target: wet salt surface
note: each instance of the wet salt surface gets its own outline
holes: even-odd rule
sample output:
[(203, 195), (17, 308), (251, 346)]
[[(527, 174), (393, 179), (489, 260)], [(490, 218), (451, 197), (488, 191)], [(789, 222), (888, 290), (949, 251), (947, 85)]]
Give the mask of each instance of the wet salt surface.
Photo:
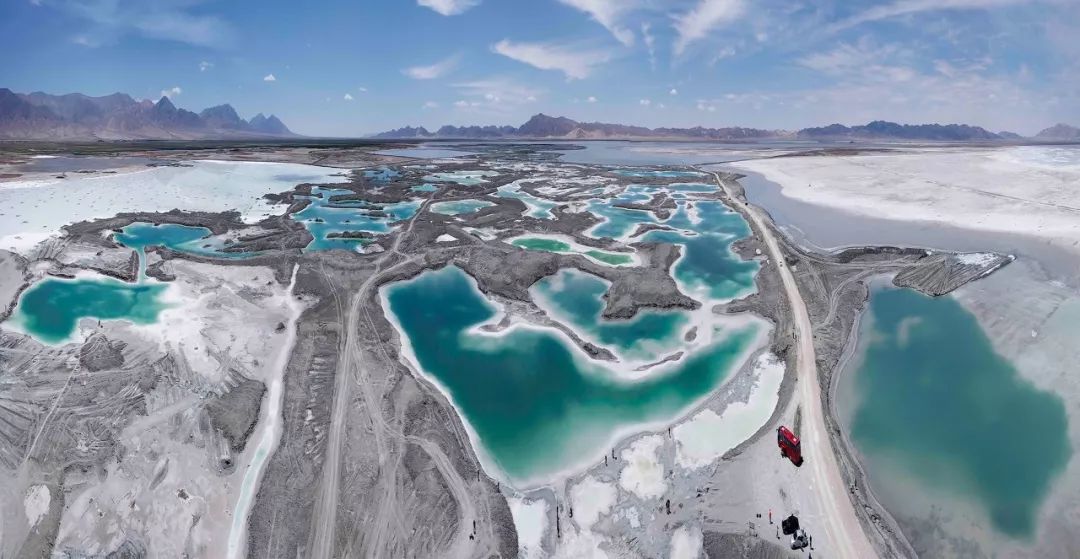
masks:
[(59, 156), (39, 156), (33, 158), (28, 162), (15, 167), (18, 172), (74, 172), (84, 170), (99, 171), (131, 166), (144, 166), (151, 163), (162, 164), (171, 162), (163, 159), (124, 156), (114, 157), (88, 156), (57, 155)]

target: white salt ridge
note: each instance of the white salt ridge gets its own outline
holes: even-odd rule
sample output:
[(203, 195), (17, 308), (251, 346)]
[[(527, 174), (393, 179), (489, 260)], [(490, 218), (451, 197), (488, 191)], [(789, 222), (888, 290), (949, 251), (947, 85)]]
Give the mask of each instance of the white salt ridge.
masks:
[(436, 242), (451, 242), (457, 240), (453, 235), (447, 234), (443, 234), (436, 238)]
[(994, 262), (998, 256), (993, 253), (964, 253), (956, 255), (956, 259), (962, 264), (976, 266), (985, 266)]
[(673, 428), (672, 433), (676, 442), (676, 462), (680, 467), (694, 469), (706, 466), (753, 435), (759, 428), (767, 422), (778, 402), (779, 392), (785, 369), (784, 362), (770, 352), (758, 357), (754, 364), (755, 385), (747, 402), (732, 402), (719, 415), (711, 409), (703, 410), (687, 421)]
[(508, 497), (507, 499), (518, 537), (520, 557), (527, 559), (544, 557), (544, 553), (541, 547), (544, 534), (547, 529), (547, 521), (548, 505), (544, 499), (532, 500), (516, 497)]
[(605, 542), (603, 537), (588, 530), (577, 531), (572, 525), (568, 525), (563, 532), (563, 536), (553, 557), (555, 559), (609, 559), (609, 555), (601, 547)]
[(574, 509), (574, 520), (583, 530), (590, 530), (600, 517), (609, 513), (612, 507), (616, 503), (617, 491), (613, 484), (602, 482), (589, 475), (570, 488), (570, 501)]
[(28, 489), (24, 498), (24, 510), (29, 527), (35, 526), (41, 518), (47, 514), (51, 503), (51, 495), (48, 488), (44, 485), (37, 484), (32, 486)]
[(669, 559), (698, 559), (702, 554), (703, 534), (696, 528), (692, 527), (680, 526), (672, 535), (670, 543)]
[(657, 450), (663, 445), (663, 439), (657, 435), (651, 435), (640, 438), (628, 448), (623, 451), (621, 456), (624, 464), (619, 477), (619, 484), (623, 489), (636, 495), (642, 499), (652, 499), (660, 497), (665, 491), (667, 486), (663, 474), (663, 466), (659, 463)]

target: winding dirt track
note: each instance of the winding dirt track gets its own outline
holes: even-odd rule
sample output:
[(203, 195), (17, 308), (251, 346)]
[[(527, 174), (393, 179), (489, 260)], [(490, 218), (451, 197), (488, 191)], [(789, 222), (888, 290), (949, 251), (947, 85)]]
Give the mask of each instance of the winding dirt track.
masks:
[(769, 258), (778, 265), (778, 271), (792, 310), (793, 325), (797, 341), (795, 354), (797, 377), (796, 397), (802, 410), (801, 438), (807, 460), (801, 469), (812, 478), (805, 481), (811, 486), (819, 509), (828, 520), (823, 524), (827, 540), (837, 557), (859, 559), (878, 557), (877, 552), (864, 532), (855, 511), (839, 469), (826, 425), (817, 370), (812, 327), (806, 305), (790, 270), (784, 263), (784, 258), (772, 229), (768, 225), (760, 209), (737, 199), (717, 173), (711, 173), (739, 212), (751, 221), (766, 245)]
[[(363, 553), (369, 557), (388, 557), (409, 548), (410, 534), (402, 533), (398, 516), (409, 513), (398, 509), (400, 500), (396, 494), (395, 473), (397, 461), (385, 459), (393, 452), (400, 453), (402, 444), (416, 444), (429, 455), (461, 509), (459, 525), (448, 553), (453, 557), (495, 552), (493, 548), (483, 548), (496, 539), (487, 522), (482, 524), (483, 537), (471, 541), (469, 536), (478, 514), (466, 482), (437, 444), (418, 437), (407, 437), (387, 424), (366, 370), (374, 364), (366, 362), (359, 339), (364, 329), (376, 330), (366, 304), (382, 278), (400, 266), (416, 260), (399, 252), (401, 241), (411, 233), (416, 218), (423, 213), (432, 201), (433, 194), (421, 206), (397, 235), (393, 244), (376, 263), (376, 270), (360, 287), (350, 300), (343, 318), (344, 336), (337, 370), (327, 448), (320, 486), (313, 513), (313, 535), (310, 543), (311, 557), (329, 559), (335, 557), (337, 518), (340, 491), (342, 454), (347, 415), (354, 387), (360, 390), (381, 464), (379, 509), (376, 524), (362, 528), (366, 533)], [(381, 345), (380, 350), (387, 362), (393, 361)], [(395, 263), (396, 258), (404, 259)]]

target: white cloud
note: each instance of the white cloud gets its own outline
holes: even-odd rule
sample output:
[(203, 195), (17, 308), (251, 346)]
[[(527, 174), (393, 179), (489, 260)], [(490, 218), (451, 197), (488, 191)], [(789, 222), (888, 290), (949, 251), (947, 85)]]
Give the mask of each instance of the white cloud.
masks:
[(718, 62), (724, 59), (729, 58), (735, 55), (736, 51), (733, 47), (729, 46), (725, 46), (718, 51), (712, 58), (709, 63), (710, 65), (714, 65)]
[(268, 82), (272, 82), (276, 81), (276, 76), (275, 78), (274, 74), (270, 73), (263, 78), (263, 81)]
[(646, 47), (651, 68), (655, 70), (656, 66), (655, 45), (655, 38), (651, 33), (651, 25), (647, 22), (641, 23), (641, 33)]
[[(797, 60), (800, 65), (839, 79), (865, 79), (877, 81), (885, 81), (902, 82), (911, 79), (915, 72), (909, 65), (915, 54), (897, 45), (879, 46), (869, 39), (864, 38), (855, 44), (841, 44), (832, 50), (809, 54)], [(939, 72), (947, 62), (939, 60), (937, 66)]]
[(174, 86), (174, 87), (162, 90), (159, 97), (165, 97), (174, 98), (182, 93), (182, 89), (178, 86)]
[(345, 93), (343, 99), (347, 101), (351, 101), (354, 99), (352, 95), (348, 93)]
[(670, 96), (674, 96), (678, 95), (678, 90), (675, 88), (671, 88), (669, 92)]
[(538, 90), (509, 79), (500, 77), (492, 77), (488, 78), (452, 84), (461, 96), (470, 100), (470, 106), (486, 105), (490, 107), (495, 106), (511, 106), (534, 102), (540, 93)]
[(651, 105), (651, 100), (649, 99), (640, 99), (639, 101), (639, 105), (643, 106), (647, 106)]
[(882, 20), (917, 13), (946, 10), (968, 10), (989, 9), (1007, 6), (1036, 3), (1031, 0), (897, 0), (891, 3), (870, 8), (831, 26), (831, 30), (838, 31), (869, 22)]
[(368, 91), (367, 87), (361, 86), (357, 88), (357, 91), (364, 93)]
[(610, 60), (612, 56), (608, 51), (575, 48), (571, 46), (547, 43), (515, 43), (505, 39), (491, 46), (493, 52), (544, 70), (555, 70), (563, 72), (568, 79), (582, 79), (588, 77), (595, 67)]
[(417, 0), (418, 5), (429, 8), (440, 14), (445, 16), (458, 15), (479, 4), (481, 0)]
[(587, 98), (587, 102), (591, 103), (595, 103), (597, 102), (597, 98), (594, 96), (590, 96)]
[(744, 0), (700, 0), (696, 7), (690, 11), (676, 17), (674, 26), (677, 33), (674, 49), (676, 54), (682, 54), (690, 44), (704, 38), (716, 27), (737, 20), (744, 12)]
[(213, 68), (214, 64), (212, 62), (206, 61), (201, 61), (198, 66), (200, 71), (200, 72), (204, 72), (209, 69)]
[(590, 15), (592, 19), (603, 26), (621, 43), (626, 46), (632, 46), (635, 39), (634, 32), (618, 24), (620, 17), (626, 12), (636, 7), (638, 3), (634, 0), (558, 0), (562, 3), (575, 8)]
[(406, 75), (414, 79), (422, 80), (439, 78), (453, 70), (458, 64), (460, 58), (458, 55), (454, 55), (431, 65), (410, 67), (401, 71)]
[(437, 102), (428, 100), (430, 101), (426, 101), (422, 106), (422, 109), (434, 109), (439, 107), (439, 104)]
[(77, 1), (51, 2), (50, 5), (81, 21), (79, 34), (74, 40), (81, 45), (92, 46), (116, 42), (126, 36), (134, 35), (150, 39), (178, 42), (203, 47), (224, 47), (232, 42), (234, 28), (218, 16), (195, 13), (200, 10), (194, 6), (199, 3), (191, 0), (109, 0), (105, 1)]
[(794, 128), (825, 125), (830, 123), (861, 124), (874, 120), (914, 123), (963, 123), (983, 126), (993, 131), (1008, 130), (1031, 134), (1047, 123), (1061, 120), (1062, 106), (1070, 101), (1068, 94), (1059, 89), (1048, 89), (1044, 82), (1027, 83), (1017, 79), (1015, 69), (1001, 67), (984, 58), (942, 57), (930, 65), (923, 57), (923, 52), (906, 44), (882, 44), (865, 39), (806, 55), (796, 60), (797, 64), (826, 78), (803, 80), (811, 85), (802, 88), (729, 93), (716, 99), (701, 99), (696, 104), (698, 110), (721, 113), (725, 122), (763, 127)]

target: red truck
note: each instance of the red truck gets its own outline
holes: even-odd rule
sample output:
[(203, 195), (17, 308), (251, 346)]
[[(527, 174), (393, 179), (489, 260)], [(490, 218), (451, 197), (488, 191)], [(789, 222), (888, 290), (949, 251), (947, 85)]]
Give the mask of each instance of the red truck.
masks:
[(778, 435), (778, 444), (782, 456), (787, 458), (797, 467), (803, 463), (803, 458), (801, 452), (801, 443), (799, 438), (795, 436), (793, 432), (785, 426), (780, 426), (777, 431)]

